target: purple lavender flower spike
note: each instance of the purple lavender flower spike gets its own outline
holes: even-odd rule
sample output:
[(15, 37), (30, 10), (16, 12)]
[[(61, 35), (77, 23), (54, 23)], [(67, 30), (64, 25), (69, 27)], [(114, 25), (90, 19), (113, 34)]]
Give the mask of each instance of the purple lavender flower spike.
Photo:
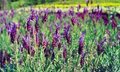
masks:
[(70, 25), (68, 23), (68, 26), (65, 22), (64, 26), (64, 30), (63, 34), (62, 34), (65, 39), (66, 39), (68, 44), (72, 43), (71, 42), (71, 38), (70, 31)]
[(35, 52), (34, 48), (33, 47), (29, 45), (29, 37), (25, 36), (27, 37), (23, 37), (22, 42), (23, 49), (24, 47), (27, 51), (29, 55), (34, 56)]
[(84, 22), (84, 14), (79, 12), (76, 13), (77, 17), (78, 17), (82, 19)]
[(56, 24), (56, 29), (54, 34), (53, 35), (52, 44), (53, 48), (56, 47), (58, 47), (60, 50), (61, 45), (60, 38), (61, 37), (59, 32), (60, 28), (60, 27), (61, 26)]
[(60, 50), (61, 46), (61, 42), (59, 40), (58, 45), (58, 50)]
[(52, 62), (53, 61), (55, 57), (55, 54), (53, 50), (51, 58)]
[(5, 60), (3, 56), (3, 51), (0, 50), (0, 67), (3, 67), (5, 64)]
[(30, 31), (31, 29), (30, 18), (28, 18), (27, 25), (27, 31)]
[(54, 61), (55, 56), (54, 49), (51, 43), (50, 45), (50, 49), (51, 57), (51, 61)]
[(36, 32), (36, 45), (39, 47), (41, 43), (40, 40), (40, 38), (38, 37), (40, 37), (38, 32), (37, 34)]
[(85, 7), (83, 11), (83, 14), (86, 15), (88, 13), (88, 9)]
[(53, 47), (57, 47), (58, 45), (58, 44), (60, 37), (59, 33), (57, 31), (56, 29), (56, 31), (53, 35), (53, 39), (52, 44)]
[(10, 63), (11, 59), (11, 55), (6, 52), (7, 51), (0, 50), (0, 67), (4, 68), (3, 67), (5, 66), (6, 62)]
[(117, 26), (117, 23), (113, 14), (111, 18), (112, 27), (114, 30)]
[(60, 10), (58, 10), (56, 14), (56, 16), (60, 21), (62, 17), (62, 11)]
[(71, 20), (71, 22), (73, 26), (78, 23), (78, 19), (76, 17), (72, 17)]
[(14, 42), (16, 38), (17, 31), (17, 27), (16, 24), (13, 24), (13, 26), (11, 30), (10, 36), (12, 44), (13, 42), (14, 44)]
[(97, 10), (99, 11), (96, 11), (96, 21), (99, 21), (101, 18), (102, 17), (101, 14), (102, 13), (101, 10)]
[(105, 26), (108, 25), (109, 22), (108, 18), (108, 14), (106, 13), (102, 13), (102, 18), (104, 22)]
[(35, 52), (34, 48), (31, 46), (28, 48), (28, 54), (31, 54), (29, 55), (34, 56)]
[(30, 20), (34, 20), (35, 18), (35, 10), (31, 9), (31, 11)]
[(67, 50), (65, 44), (63, 47), (63, 57), (66, 63), (67, 57)]
[(46, 12), (43, 17), (42, 15), (42, 21), (43, 23), (47, 21), (48, 17), (48, 14)]
[(23, 47), (27, 50), (29, 49), (29, 44), (27, 43), (27, 39), (24, 37), (23, 36), (22, 43)]
[(82, 32), (82, 33), (79, 39), (79, 44), (78, 53), (80, 56), (83, 52), (84, 44), (84, 39), (86, 31)]
[(67, 13), (65, 12), (63, 12), (63, 18), (66, 18), (67, 17)]
[(35, 27), (36, 32), (38, 33), (39, 29), (39, 25), (38, 20), (39, 20), (38, 16), (36, 16), (36, 20)]
[(106, 39), (105, 37), (102, 41), (101, 40), (99, 44), (97, 44), (97, 51), (98, 55), (99, 55), (104, 52), (103, 46), (106, 41)]
[(97, 47), (97, 52), (99, 56), (103, 51), (104, 53), (104, 50), (100, 44), (98, 44)]
[(14, 9), (11, 9), (11, 15), (10, 13), (11, 17), (12, 18), (13, 18), (15, 13)]
[(47, 59), (50, 55), (50, 49), (46, 48), (44, 50), (44, 55)]
[(33, 37), (34, 35), (34, 28), (32, 26), (30, 32), (30, 37)]
[(44, 49), (48, 47), (48, 42), (44, 34), (42, 32), (42, 45)]
[(56, 29), (55, 33), (57, 34), (59, 31), (61, 27), (61, 25), (59, 24), (55, 24)]
[(4, 29), (3, 28), (2, 26), (0, 29), (0, 34), (2, 34)]
[(80, 63), (80, 64), (82, 68), (85, 62), (85, 57), (88, 52), (83, 53), (81, 54)]
[(101, 40), (100, 44), (102, 47), (106, 41), (106, 37), (104, 37), (102, 41)]
[(68, 13), (70, 16), (74, 16), (74, 9), (75, 8), (71, 7), (68, 12)]

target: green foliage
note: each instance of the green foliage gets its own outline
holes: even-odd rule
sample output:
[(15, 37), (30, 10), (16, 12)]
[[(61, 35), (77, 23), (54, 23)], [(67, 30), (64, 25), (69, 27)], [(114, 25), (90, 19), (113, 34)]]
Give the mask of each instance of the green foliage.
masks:
[[(105, 49), (105, 53), (100, 55), (97, 55), (96, 48), (97, 48), (95, 38), (99, 41), (100, 40), (104, 37), (105, 33), (104, 31), (107, 29), (109, 29), (110, 30), (112, 42), (116, 42), (117, 40), (115, 39), (117, 31), (112, 29), (110, 23), (108, 27), (108, 28), (104, 26), (104, 24), (102, 20), (101, 20), (94, 25), (90, 18), (89, 17), (87, 18), (86, 16), (85, 21), (83, 21), (80, 19), (79, 18), (80, 27), (76, 25), (71, 27), (73, 31), (69, 32), (72, 34), (72, 41), (71, 45), (66, 44), (66, 40), (62, 39), (61, 42), (66, 45), (67, 45), (67, 62), (64, 62), (64, 58), (63, 60), (62, 55), (63, 48), (62, 48), (59, 50), (58, 51), (56, 47), (55, 50), (55, 57), (54, 61), (51, 61), (49, 57), (47, 60), (44, 56), (44, 50), (42, 47), (42, 46), (36, 48), (36, 52), (34, 57), (29, 56), (25, 50), (23, 53), (18, 52), (18, 53), (16, 52), (19, 48), (21, 46), (17, 45), (17, 46), (10, 43), (9, 35), (7, 33), (5, 29), (3, 32), (3, 34), (0, 34), (0, 47), (4, 50), (10, 51), (8, 52), (12, 54), (13, 54), (13, 64), (15, 60), (16, 61), (15, 57), (17, 57), (18, 61), (22, 56), (23, 61), (22, 65), (19, 65), (15, 66), (14, 70), (17, 72), (41, 72), (39, 71), (44, 72), (91, 72), (93, 71), (98, 72), (102, 72), (106, 71), (110, 72), (110, 71), (114, 72), (119, 72), (120, 62), (120, 46), (118, 45), (115, 47), (110, 44), (106, 45), (104, 49)], [(89, 53), (85, 56), (85, 63), (83, 67), (81, 69), (80, 62), (80, 57), (77, 52), (78, 46), (78, 42), (81, 32), (83, 31), (86, 30), (85, 40), (85, 44), (84, 51)], [(39, 21), (39, 25), (43, 26), (40, 29), (41, 31), (45, 33), (46, 36), (49, 41), (52, 41), (52, 35), (49, 30), (49, 27), (47, 27), (51, 24), (54, 24), (55, 16), (56, 15), (49, 15), (48, 18), (47, 22), (45, 24), (41, 22), (41, 18)], [(24, 26), (26, 24), (27, 18), (30, 14), (29, 12), (22, 12), (22, 14), (21, 14), (16, 13), (14, 19), (10, 19), (10, 21), (16, 20), (14, 21), (16, 21), (20, 20), (21, 26), (20, 30), (17, 31), (23, 35), (25, 35), (25, 31)], [(64, 18), (64, 22), (70, 22), (70, 18), (69, 17), (65, 17), (67, 18)], [(94, 29), (96, 27), (97, 32), (96, 36), (94, 33)], [(63, 29), (61, 29), (60, 32), (61, 34), (63, 31)], [(58, 23), (60, 22), (56, 20), (57, 24)], [(34, 21), (32, 24), (34, 25)], [(61, 23), (62, 25), (65, 23)], [(7, 69), (9, 70), (9, 66)], [(117, 21), (119, 21), (118, 18)]]
[[(8, 9), (12, 7), (12, 8), (16, 8), (21, 7), (33, 5), (46, 4), (46, 3), (49, 4), (53, 3), (54, 4), (59, 4), (63, 3), (68, 4), (78, 4), (82, 3), (83, 4), (84, 3), (85, 5), (85, 0), (13, 0), (9, 1), (11, 0), (5, 0), (8, 2), (6, 8), (8, 8)], [(93, 3), (98, 3), (96, 4), (103, 3), (120, 3), (120, 0), (98, 0), (100, 1), (96, 0), (93, 0)], [(2, 2), (2, 0), (0, 2), (1, 4)], [(1, 7), (1, 6), (0, 5), (0, 7)]]

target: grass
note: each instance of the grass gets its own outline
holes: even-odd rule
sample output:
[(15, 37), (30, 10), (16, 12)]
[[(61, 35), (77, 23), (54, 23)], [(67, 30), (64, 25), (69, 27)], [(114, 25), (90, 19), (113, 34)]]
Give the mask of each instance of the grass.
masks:
[[(79, 4), (83, 7), (86, 7), (86, 4), (82, 3), (74, 4), (46, 4), (36, 5), (33, 7), (40, 8), (53, 8), (51, 7), (60, 8), (68, 8), (72, 6), (74, 7), (78, 6), (78, 4)], [(95, 7), (99, 5), (102, 6), (108, 7), (108, 6), (112, 7), (116, 7), (120, 6), (120, 3), (101, 3), (97, 4), (93, 3), (95, 4), (90, 4), (89, 6)]]
[[(93, 3), (120, 3), (120, 1), (118, 0), (93, 0)], [(87, 3), (85, 1), (87, 0), (65, 0), (65, 3), (70, 4), (74, 4), (83, 3)], [(54, 2), (52, 3), (57, 4), (55, 3), (59, 4), (64, 3), (61, 1), (62, 0)]]
[[(57, 8), (67, 8), (71, 6), (75, 6), (79, 4), (84, 7), (86, 6), (85, 0), (74, 0), (76, 1), (72, 0), (66, 0), (65, 2), (57, 1), (52, 3), (48, 3), (36, 5), (34, 6), (38, 8), (40, 7), (41, 8), (50, 8), (54, 6)], [(89, 6), (98, 6), (96, 5), (105, 6), (109, 6), (116, 7), (120, 6), (120, 0), (93, 0), (93, 4), (89, 4)], [(11, 2), (13, 3), (11, 4), (13, 8), (19, 8), (21, 6), (22, 8), (23, 4), (25, 7), (26, 5), (24, 1), (20, 2), (22, 1), (19, 2), (19, 1), (15, 2)]]

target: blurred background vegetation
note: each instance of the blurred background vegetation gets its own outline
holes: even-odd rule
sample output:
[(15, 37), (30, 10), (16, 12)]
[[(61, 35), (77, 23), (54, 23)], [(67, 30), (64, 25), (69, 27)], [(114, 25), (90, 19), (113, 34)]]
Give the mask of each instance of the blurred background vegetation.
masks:
[[(3, 9), (7, 9), (16, 8), (29, 6), (34, 5), (47, 4), (74, 4), (85, 3), (86, 0), (0, 0), (0, 10)], [(120, 3), (120, 0), (92, 0), (94, 4), (95, 3)]]

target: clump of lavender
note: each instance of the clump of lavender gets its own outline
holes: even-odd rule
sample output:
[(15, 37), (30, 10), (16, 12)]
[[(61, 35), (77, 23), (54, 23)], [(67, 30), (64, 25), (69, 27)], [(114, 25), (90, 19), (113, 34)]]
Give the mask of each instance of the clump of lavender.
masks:
[(83, 52), (84, 44), (84, 39), (86, 31), (82, 32), (82, 33), (79, 39), (79, 44), (78, 53), (80, 56)]

